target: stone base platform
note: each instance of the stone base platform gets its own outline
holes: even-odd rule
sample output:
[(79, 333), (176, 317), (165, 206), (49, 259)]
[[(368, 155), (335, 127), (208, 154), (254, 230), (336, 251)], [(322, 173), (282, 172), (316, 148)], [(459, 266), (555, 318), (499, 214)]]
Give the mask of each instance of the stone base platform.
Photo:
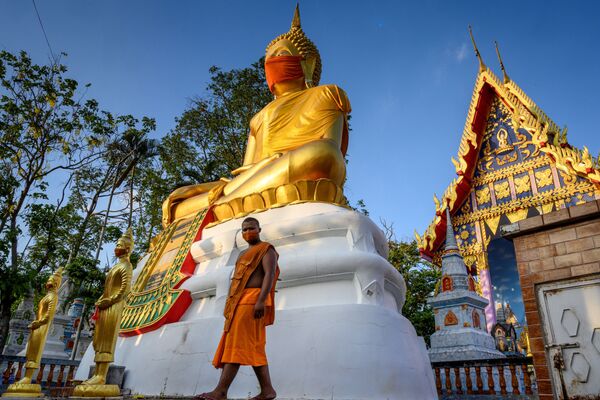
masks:
[(435, 332), (431, 337), (431, 342), (432, 346), (429, 350), (429, 355), (432, 362), (436, 362), (466, 360), (494, 359), (507, 357), (502, 353), (495, 349), (495, 345), (493, 337), (485, 331), (468, 327), (451, 330), (447, 330)]

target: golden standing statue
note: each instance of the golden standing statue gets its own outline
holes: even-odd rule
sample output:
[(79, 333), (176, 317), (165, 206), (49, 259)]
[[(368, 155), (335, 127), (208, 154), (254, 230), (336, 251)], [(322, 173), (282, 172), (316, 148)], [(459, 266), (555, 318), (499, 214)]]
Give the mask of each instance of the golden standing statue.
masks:
[(250, 123), (250, 131), (243, 166), (231, 172), (233, 179), (223, 178), (219, 181), (182, 187), (174, 191), (163, 204), (163, 226), (167, 225), (174, 220), (191, 215), (211, 205), (215, 205), (214, 212), (219, 221), (237, 216), (241, 214), (298, 201), (325, 201), (335, 203), (343, 203), (341, 188), (345, 178), (345, 155), (348, 144), (348, 130), (347, 115), (351, 110), (349, 101), (344, 91), (335, 85), (318, 86), (321, 73), (320, 55), (314, 43), (303, 33), (297, 6), (290, 30), (274, 39), (266, 49), (265, 70), (268, 86), (276, 98), (254, 116)]
[(130, 228), (117, 242), (114, 252), (119, 261), (107, 274), (103, 293), (96, 303), (98, 310), (98, 316), (93, 338), (93, 345), (95, 352), (96, 369), (94, 374), (90, 379), (75, 387), (73, 395), (77, 397), (120, 397), (120, 388), (116, 385), (106, 385), (106, 378), (110, 363), (114, 361), (114, 354), (124, 302), (126, 297), (130, 290), (132, 275), (132, 265), (130, 261), (130, 256), (133, 249), (133, 236)]
[(39, 368), (49, 328), (53, 320), (58, 300), (58, 290), (60, 286), (62, 278), (62, 268), (59, 268), (48, 280), (45, 286), (47, 290), (46, 294), (40, 301), (38, 305), (37, 317), (29, 326), (31, 333), (28, 340), (26, 353), (25, 376), (19, 381), (9, 386), (2, 397), (42, 397), (41, 386), (38, 384), (32, 384), (32, 378), (35, 371)]

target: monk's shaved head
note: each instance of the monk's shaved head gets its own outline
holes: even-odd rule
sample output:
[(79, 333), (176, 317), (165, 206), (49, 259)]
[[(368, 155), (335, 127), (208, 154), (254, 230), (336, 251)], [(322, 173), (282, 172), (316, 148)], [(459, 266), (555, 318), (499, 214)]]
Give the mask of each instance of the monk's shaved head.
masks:
[(247, 223), (253, 222), (254, 223), (258, 226), (260, 227), (260, 225), (259, 221), (255, 218), (251, 217), (246, 217), (242, 223), (242, 224)]

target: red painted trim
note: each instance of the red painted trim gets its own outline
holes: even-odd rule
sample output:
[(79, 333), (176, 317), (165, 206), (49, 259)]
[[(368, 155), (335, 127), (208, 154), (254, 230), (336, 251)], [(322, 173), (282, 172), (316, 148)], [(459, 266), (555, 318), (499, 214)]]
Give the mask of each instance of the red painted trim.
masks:
[[(499, 96), (490, 84), (486, 82), (480, 90), (471, 126), (472, 131), (477, 135), (477, 146), (475, 147), (469, 142), (469, 150), (464, 157), (467, 162), (467, 167), (459, 179), (456, 189), (457, 198), (455, 202), (455, 208), (449, 212), (453, 215), (467, 198), (472, 188), (472, 178), (474, 175), (479, 153), (481, 143), (483, 138), (489, 112), (495, 96)], [(433, 252), (438, 250), (445, 240), (446, 222), (446, 215), (442, 212), (440, 221), (435, 228), (436, 238), (432, 246), (432, 251), (421, 250), (421, 257), (428, 259), (433, 259)]]

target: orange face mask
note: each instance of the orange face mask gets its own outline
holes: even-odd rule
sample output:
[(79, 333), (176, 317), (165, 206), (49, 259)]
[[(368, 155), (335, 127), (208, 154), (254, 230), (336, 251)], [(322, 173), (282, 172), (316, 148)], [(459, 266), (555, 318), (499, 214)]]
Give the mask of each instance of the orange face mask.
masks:
[(278, 56), (269, 58), (265, 62), (265, 73), (269, 89), (273, 92), (275, 84), (304, 77), (304, 74), (301, 65), (302, 56)]
[(259, 240), (260, 236), (258, 231), (247, 231), (242, 233), (242, 236), (244, 240), (251, 244), (256, 242)]

